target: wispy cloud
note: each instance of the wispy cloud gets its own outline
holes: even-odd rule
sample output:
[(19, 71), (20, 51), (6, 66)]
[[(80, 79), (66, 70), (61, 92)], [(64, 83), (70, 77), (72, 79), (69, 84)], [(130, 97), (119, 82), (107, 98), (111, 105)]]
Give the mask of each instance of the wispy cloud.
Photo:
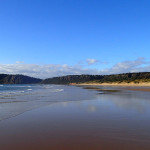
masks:
[[(104, 68), (103, 73), (108, 74), (124, 73), (129, 72), (138, 72), (142, 70), (143, 71), (150, 71), (148, 68), (150, 68), (149, 62), (146, 61), (145, 58), (141, 57), (137, 58), (136, 60), (130, 61), (126, 61), (120, 62), (116, 64), (113, 66), (112, 67), (112, 68), (105, 69)], [(146, 66), (141, 66), (144, 65)]]
[(86, 66), (86, 68), (81, 65), (76, 65), (72, 66), (65, 64), (60, 65), (58, 64), (49, 64), (45, 65), (29, 64), (22, 63), (8, 64), (0, 64), (0, 73), (15, 74), (22, 74), (40, 78), (47, 78), (57, 76), (59, 76), (71, 74), (114, 74), (118, 73), (135, 72), (146, 71), (150, 71), (150, 63), (143, 58), (138, 58), (135, 60), (131, 61), (127, 61), (119, 62), (110, 68), (105, 68), (102, 70), (87, 68)]
[(101, 64), (107, 64), (109, 63), (105, 61), (101, 61), (96, 59), (88, 59), (87, 58), (86, 63), (89, 65), (98, 64), (96, 65)]
[(94, 59), (88, 59), (85, 61), (89, 64), (87, 65), (91, 65), (94, 64), (98, 62), (98, 60)]
[(25, 63), (22, 61), (16, 61), (16, 64)]
[(98, 72), (99, 71), (92, 69), (83, 68), (80, 66), (70, 66), (66, 64), (60, 65), (51, 64), (45, 65), (27, 64), (1, 64), (0, 67), (0, 73), (13, 74), (21, 74), (28, 75), (33, 77), (46, 78), (57, 76), (59, 76), (71, 74), (90, 74), (90, 72), (94, 72), (96, 75)]

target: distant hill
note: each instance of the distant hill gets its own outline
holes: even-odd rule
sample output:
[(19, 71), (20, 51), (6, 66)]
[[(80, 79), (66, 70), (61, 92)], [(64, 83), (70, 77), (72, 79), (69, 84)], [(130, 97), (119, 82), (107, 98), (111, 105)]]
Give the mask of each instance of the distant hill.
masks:
[(35, 78), (23, 75), (12, 75), (4, 74), (0, 74), (0, 84), (32, 84), (39, 83), (43, 80)]
[(127, 83), (131, 83), (131, 82), (135, 83), (146, 82), (150, 82), (150, 72), (140, 72), (138, 73), (126, 73), (122, 74), (104, 75), (70, 75), (58, 77), (49, 78), (44, 80), (23, 75), (16, 75), (0, 74), (0, 84), (34, 84), (38, 83), (47, 84), (66, 84), (83, 83), (119, 83), (123, 83), (121, 82)]
[(137, 73), (126, 73), (122, 74), (106, 75), (70, 75), (58, 77), (49, 78), (42, 81), (41, 83), (46, 84), (63, 84), (80, 83), (110, 83), (115, 82), (119, 83), (124, 82), (128, 83), (132, 82), (136, 83), (143, 82), (150, 82), (150, 72), (141, 72)]
[(81, 82), (81, 83), (89, 81), (98, 80), (103, 78), (103, 76), (99, 75), (66, 75), (68, 76), (55, 77), (46, 79), (42, 81), (42, 83), (47, 84), (66, 84), (73, 83), (77, 83)]

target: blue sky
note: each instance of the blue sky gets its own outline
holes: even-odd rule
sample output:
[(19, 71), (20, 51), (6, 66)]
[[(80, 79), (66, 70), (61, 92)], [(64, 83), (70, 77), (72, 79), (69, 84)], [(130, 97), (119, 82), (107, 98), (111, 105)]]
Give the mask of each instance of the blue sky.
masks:
[[(86, 73), (105, 74), (139, 71), (150, 71), (149, 63), (150, 57), (150, 0), (0, 0), (0, 73), (20, 73), (43, 78), (54, 76), (70, 74), (79, 74)], [(117, 71), (112, 69), (119, 64), (122, 64), (121, 68), (117, 68)], [(127, 67), (125, 64), (136, 64), (137, 61), (137, 65)], [(46, 72), (48, 76), (44, 76)], [(38, 71), (35, 69), (39, 67)]]

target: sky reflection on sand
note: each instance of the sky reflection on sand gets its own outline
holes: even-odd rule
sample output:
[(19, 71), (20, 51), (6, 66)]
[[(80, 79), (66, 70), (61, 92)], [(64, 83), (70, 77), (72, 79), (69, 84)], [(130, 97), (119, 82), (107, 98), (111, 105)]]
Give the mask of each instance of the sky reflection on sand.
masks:
[[(150, 144), (150, 101), (148, 98), (150, 94), (149, 92), (142, 92), (124, 90), (120, 92), (109, 93), (105, 94), (94, 94), (93, 97), (94, 98), (81, 100), (78, 99), (81, 93), (79, 91), (83, 91), (80, 87), (78, 92), (78, 98), (74, 97), (74, 101), (68, 101), (66, 100), (55, 103), (26, 112), (13, 118), (8, 119), (0, 122), (0, 128), (1, 132), (0, 137), (0, 148), (10, 150), (17, 147), (24, 150), (33, 150), (33, 148), (38, 150), (42, 149), (47, 150), (51, 149), (55, 150), (62, 149), (68, 150), (72, 149), (85, 150), (97, 150), (101, 149), (106, 150), (117, 150), (115, 149), (132, 150), (134, 149), (139, 150), (150, 150)], [(89, 89), (85, 94), (92, 93)], [(71, 90), (75, 90), (73, 86)], [(22, 144), (24, 147), (22, 148)]]

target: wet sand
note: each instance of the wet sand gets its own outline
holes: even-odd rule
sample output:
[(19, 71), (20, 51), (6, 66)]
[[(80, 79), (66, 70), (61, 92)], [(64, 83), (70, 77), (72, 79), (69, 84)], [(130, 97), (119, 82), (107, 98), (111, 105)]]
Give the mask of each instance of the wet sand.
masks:
[[(122, 92), (108, 94), (104, 94), (98, 95), (91, 100), (72, 101), (60, 102), (29, 111), (19, 115), (0, 122), (0, 149), (3, 150), (71, 150), (121, 150), (150, 150), (150, 108), (150, 103), (146, 97), (141, 98), (136, 91), (120, 93)], [(143, 93), (149, 97), (149, 93), (140, 91), (142, 97)]]
[(150, 92), (150, 88), (137, 88), (129, 87), (131, 88), (127, 87), (129, 88), (125, 87), (127, 88), (123, 88), (127, 90), (137, 91), (141, 91)]
[[(1, 132), (0, 137), (0, 149), (5, 150), (35, 150), (33, 149), (39, 150), (44, 149), (42, 150), (47, 150), (51, 149), (56, 150), (60, 149), (63, 150), (97, 150), (101, 149), (108, 150), (114, 150), (118, 149), (127, 150), (134, 150), (132, 149), (141, 150), (150, 150), (150, 136), (143, 132), (144, 133), (137, 133), (136, 128), (138, 127), (133, 128), (130, 130), (126, 127), (126, 123), (124, 121), (124, 125), (120, 122), (118, 122), (119, 124), (114, 123), (118, 120), (113, 119), (109, 120), (107, 119), (103, 119), (99, 122), (100, 121), (94, 122), (97, 120), (92, 119), (93, 114), (88, 117), (82, 117), (83, 113), (79, 118), (77, 110), (71, 114), (66, 113), (69, 111), (64, 107), (60, 112), (61, 104), (55, 105), (31, 111), (16, 117), (3, 122), (0, 125)], [(138, 121), (135, 122), (139, 123)], [(54, 111), (60, 111), (59, 112)], [(107, 125), (110, 124), (110, 126)]]

